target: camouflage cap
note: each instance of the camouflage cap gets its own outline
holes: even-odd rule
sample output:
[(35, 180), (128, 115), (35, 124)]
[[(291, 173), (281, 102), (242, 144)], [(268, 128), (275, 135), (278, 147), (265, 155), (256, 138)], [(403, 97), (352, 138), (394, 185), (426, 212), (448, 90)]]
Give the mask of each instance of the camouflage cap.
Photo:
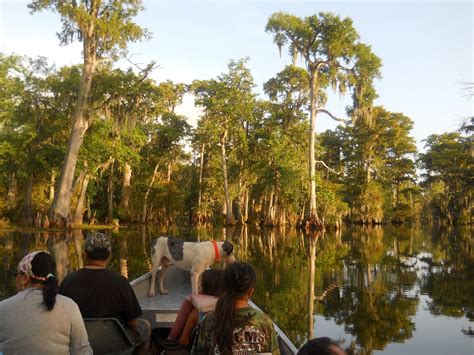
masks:
[(102, 233), (97, 232), (93, 232), (88, 235), (85, 241), (85, 243), (84, 250), (89, 253), (93, 253), (95, 251), (99, 251), (96, 249), (102, 249), (103, 250), (105, 249), (110, 252), (111, 250), (111, 243), (110, 238), (106, 235)]

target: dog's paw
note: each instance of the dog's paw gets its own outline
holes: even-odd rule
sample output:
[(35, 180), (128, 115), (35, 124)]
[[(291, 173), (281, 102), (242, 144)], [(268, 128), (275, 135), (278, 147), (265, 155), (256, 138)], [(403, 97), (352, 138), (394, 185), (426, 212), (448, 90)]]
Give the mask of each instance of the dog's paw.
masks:
[(154, 297), (155, 295), (155, 291), (150, 290), (148, 293), (148, 297)]
[(167, 295), (168, 293), (168, 291), (166, 290), (162, 290), (159, 292), (163, 295)]

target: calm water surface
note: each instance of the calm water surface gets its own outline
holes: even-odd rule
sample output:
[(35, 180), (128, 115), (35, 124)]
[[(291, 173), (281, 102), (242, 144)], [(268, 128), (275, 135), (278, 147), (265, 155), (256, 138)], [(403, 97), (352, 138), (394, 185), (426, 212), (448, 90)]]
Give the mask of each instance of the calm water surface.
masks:
[[(188, 240), (228, 239), (233, 242), (238, 258), (252, 263), (257, 271), (258, 283), (253, 300), (269, 314), (298, 347), (310, 337), (326, 336), (343, 341), (343, 346), (352, 349), (357, 354), (385, 353), (390, 354), (474, 354), (474, 338), (463, 334), (462, 330), (474, 325), (474, 260), (471, 230), (431, 229), (411, 229), (400, 227), (354, 228), (346, 229), (339, 233), (307, 234), (291, 230), (247, 228), (217, 229), (202, 228), (165, 230), (155, 227), (137, 227), (105, 232), (113, 237), (113, 253), (110, 268), (121, 273), (131, 280), (148, 271), (150, 266), (150, 244), (154, 238), (164, 233)], [(0, 300), (15, 294), (13, 274), (18, 262), (27, 252), (40, 249), (49, 251), (55, 256), (58, 266), (57, 274), (60, 280), (69, 272), (82, 266), (81, 248), (86, 231), (76, 230), (66, 234), (38, 232), (0, 231)]]

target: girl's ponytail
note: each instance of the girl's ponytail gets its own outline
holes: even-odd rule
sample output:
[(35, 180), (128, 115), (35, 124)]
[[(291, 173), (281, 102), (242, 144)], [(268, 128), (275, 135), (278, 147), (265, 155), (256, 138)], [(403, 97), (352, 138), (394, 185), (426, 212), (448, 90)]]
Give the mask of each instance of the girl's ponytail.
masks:
[(222, 283), (222, 293), (217, 302), (215, 312), (215, 337), (214, 342), (219, 346), (220, 354), (232, 354), (233, 332), (237, 322), (237, 311), (235, 305), (235, 301), (239, 299), (244, 299), (249, 291), (255, 287), (256, 283), (256, 275), (255, 271), (250, 264), (243, 262), (235, 262), (227, 267), (224, 272)]
[(45, 252), (38, 252), (31, 261), (31, 271), (33, 274), (32, 278), (34, 282), (42, 283), (43, 287), (43, 305), (45, 305), (47, 310), (50, 311), (54, 308), (56, 302), (56, 298), (58, 291), (58, 282), (56, 278), (53, 274), (56, 268), (56, 264), (54, 258), (49, 254)]
[(46, 307), (49, 312), (53, 309), (56, 302), (56, 298), (58, 291), (58, 282), (56, 278), (51, 274), (47, 274), (47, 280), (43, 282), (44, 286), (43, 291), (43, 303)]
[(216, 317), (215, 338), (215, 343), (219, 345), (221, 354), (231, 353), (231, 349), (233, 341), (233, 330), (235, 326), (236, 316), (235, 299), (231, 292), (226, 291), (219, 298), (216, 305), (215, 312)]

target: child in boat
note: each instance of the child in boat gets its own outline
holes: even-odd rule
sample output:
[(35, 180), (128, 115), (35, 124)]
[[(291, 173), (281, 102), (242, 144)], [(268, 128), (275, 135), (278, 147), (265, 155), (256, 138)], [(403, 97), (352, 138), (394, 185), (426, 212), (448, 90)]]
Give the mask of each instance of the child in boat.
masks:
[(249, 301), (254, 291), (256, 284), (256, 272), (250, 264), (243, 262), (235, 262), (227, 267), (224, 271), (221, 294), (217, 302), (215, 311), (205, 316), (199, 327), (197, 342), (193, 344), (191, 354), (222, 354), (265, 353), (280, 354), (273, 322), (266, 314), (250, 306)]
[(220, 291), (222, 278), (224, 271), (220, 269), (208, 269), (203, 272), (201, 276), (201, 285), (200, 294), (194, 295), (188, 295), (182, 304), (176, 320), (167, 339), (171, 340), (167, 346), (173, 346), (173, 343), (177, 342), (183, 346), (189, 346), (192, 331), (199, 321), (200, 316), (214, 310)]

